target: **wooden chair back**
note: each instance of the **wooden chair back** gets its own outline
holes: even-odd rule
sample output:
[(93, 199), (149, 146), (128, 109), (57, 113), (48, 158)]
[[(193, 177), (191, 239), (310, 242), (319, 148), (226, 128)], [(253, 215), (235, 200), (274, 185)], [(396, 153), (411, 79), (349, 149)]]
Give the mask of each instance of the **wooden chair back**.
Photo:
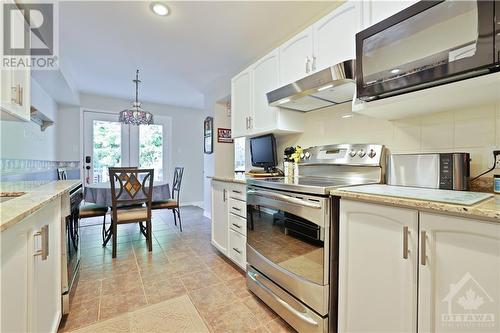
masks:
[(176, 200), (179, 205), (179, 200), (181, 187), (182, 179), (183, 177), (184, 167), (175, 167), (173, 180), (172, 187), (172, 199)]
[(66, 168), (57, 168), (57, 179), (60, 180), (66, 180), (67, 178), (67, 173)]
[(110, 167), (109, 171), (111, 187), (112, 201), (112, 206), (114, 218), (118, 207), (123, 206), (136, 205), (145, 203), (148, 211), (148, 219), (151, 219), (151, 208), (153, 188), (154, 169), (140, 169), (132, 167), (127, 167), (123, 168), (119, 167)]

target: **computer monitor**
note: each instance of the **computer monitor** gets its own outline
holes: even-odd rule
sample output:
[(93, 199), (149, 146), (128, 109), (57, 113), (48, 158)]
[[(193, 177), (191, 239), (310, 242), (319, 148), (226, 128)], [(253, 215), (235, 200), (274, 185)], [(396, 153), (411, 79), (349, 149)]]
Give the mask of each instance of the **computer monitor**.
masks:
[(269, 134), (250, 139), (250, 149), (252, 166), (256, 167), (260, 167), (264, 168), (267, 173), (273, 171), (278, 164), (277, 158), (276, 147), (276, 142), (275, 138), (273, 134)]

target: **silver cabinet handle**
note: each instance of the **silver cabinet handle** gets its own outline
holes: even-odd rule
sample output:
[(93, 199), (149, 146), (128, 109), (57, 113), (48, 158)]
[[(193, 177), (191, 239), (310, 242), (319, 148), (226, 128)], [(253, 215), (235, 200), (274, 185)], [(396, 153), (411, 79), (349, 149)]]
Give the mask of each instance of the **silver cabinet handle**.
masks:
[(49, 227), (48, 225), (44, 225), (40, 230), (34, 234), (34, 237), (40, 236), (42, 244), (41, 245), (41, 249), (36, 251), (33, 255), (36, 256), (41, 256), (41, 260), (46, 260), (49, 254)]
[(241, 254), (241, 251), (238, 249), (233, 247), (233, 250), (239, 254)]
[(246, 129), (250, 129), (250, 117), (246, 117), (246, 120), (247, 124), (246, 125)]
[(241, 226), (237, 225), (239, 224), (232, 223), (233, 226), (238, 228), (241, 229)]
[(247, 271), (247, 276), (258, 286), (263, 290), (279, 304), (292, 314), (308, 324), (317, 327), (318, 323), (311, 318), (307, 316), (307, 313), (302, 313), (280, 298), (270, 289), (264, 284), (258, 280), (259, 275), (253, 272)]
[(426, 265), (426, 231), (421, 231), (421, 265)]
[(242, 194), (242, 191), (232, 190), (233, 193)]
[(317, 209), (321, 209), (322, 208), (320, 204), (313, 203), (305, 200), (292, 197), (282, 194), (266, 191), (262, 191), (250, 190), (246, 192), (249, 194), (263, 197), (282, 201), (292, 204), (304, 206)]
[(305, 69), (306, 73), (309, 73), (310, 71), (310, 60), (308, 56), (307, 55), (305, 62)]
[(316, 71), (316, 57), (314, 54), (312, 57), (312, 71)]
[(249, 118), (249, 129), (252, 129), (253, 127), (253, 119), (250, 115), (248, 118)]
[(233, 209), (237, 211), (241, 211), (241, 209), (233, 206), (232, 209)]
[(408, 248), (408, 238), (409, 230), (408, 226), (404, 226), (403, 229), (403, 259), (408, 259), (408, 255), (409, 251)]
[(223, 202), (226, 202), (226, 189), (223, 189)]

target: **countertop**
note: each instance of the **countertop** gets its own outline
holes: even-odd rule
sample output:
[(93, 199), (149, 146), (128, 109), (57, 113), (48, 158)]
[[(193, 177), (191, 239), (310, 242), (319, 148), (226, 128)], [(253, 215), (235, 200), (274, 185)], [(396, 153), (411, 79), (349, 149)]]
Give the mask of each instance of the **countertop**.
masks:
[(206, 177), (216, 181), (228, 182), (242, 184), (246, 184), (246, 176), (242, 175), (243, 176), (237, 175), (232, 176), (234, 177), (224, 176), (216, 176)]
[(371, 202), (376, 203), (401, 206), (426, 211), (441, 212), (454, 215), (458, 215), (464, 217), (486, 220), (500, 223), (500, 195), (494, 195), (493, 197), (472, 205), (453, 204), (435, 201), (423, 200), (392, 196), (363, 193), (349, 191), (349, 187), (337, 189), (331, 191), (331, 195), (338, 196), (344, 198)]
[(5, 197), (10, 196), (15, 198), (0, 203), (0, 231), (3, 231), (21, 221), (31, 214), (38, 210), (48, 203), (56, 199), (69, 191), (81, 183), (81, 180), (63, 180), (59, 181), (36, 181), (14, 182), (4, 182), (0, 183), (0, 195)]

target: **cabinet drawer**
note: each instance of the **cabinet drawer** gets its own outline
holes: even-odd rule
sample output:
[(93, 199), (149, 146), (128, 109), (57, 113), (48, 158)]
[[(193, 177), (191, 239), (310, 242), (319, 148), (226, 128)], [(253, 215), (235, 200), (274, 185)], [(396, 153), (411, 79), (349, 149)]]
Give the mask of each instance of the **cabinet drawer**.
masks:
[(237, 199), (238, 200), (245, 201), (246, 203), (246, 186), (244, 185), (232, 184), (228, 189), (229, 194), (229, 198)]
[(238, 232), (244, 236), (246, 236), (246, 219), (240, 216), (236, 215), (232, 213), (229, 213), (229, 227), (233, 230)]
[(229, 212), (235, 214), (244, 218), (246, 217), (246, 202), (239, 200), (231, 198), (229, 198), (228, 202)]
[(243, 269), (246, 270), (246, 237), (235, 231), (231, 229), (229, 231), (229, 250), (230, 258)]

